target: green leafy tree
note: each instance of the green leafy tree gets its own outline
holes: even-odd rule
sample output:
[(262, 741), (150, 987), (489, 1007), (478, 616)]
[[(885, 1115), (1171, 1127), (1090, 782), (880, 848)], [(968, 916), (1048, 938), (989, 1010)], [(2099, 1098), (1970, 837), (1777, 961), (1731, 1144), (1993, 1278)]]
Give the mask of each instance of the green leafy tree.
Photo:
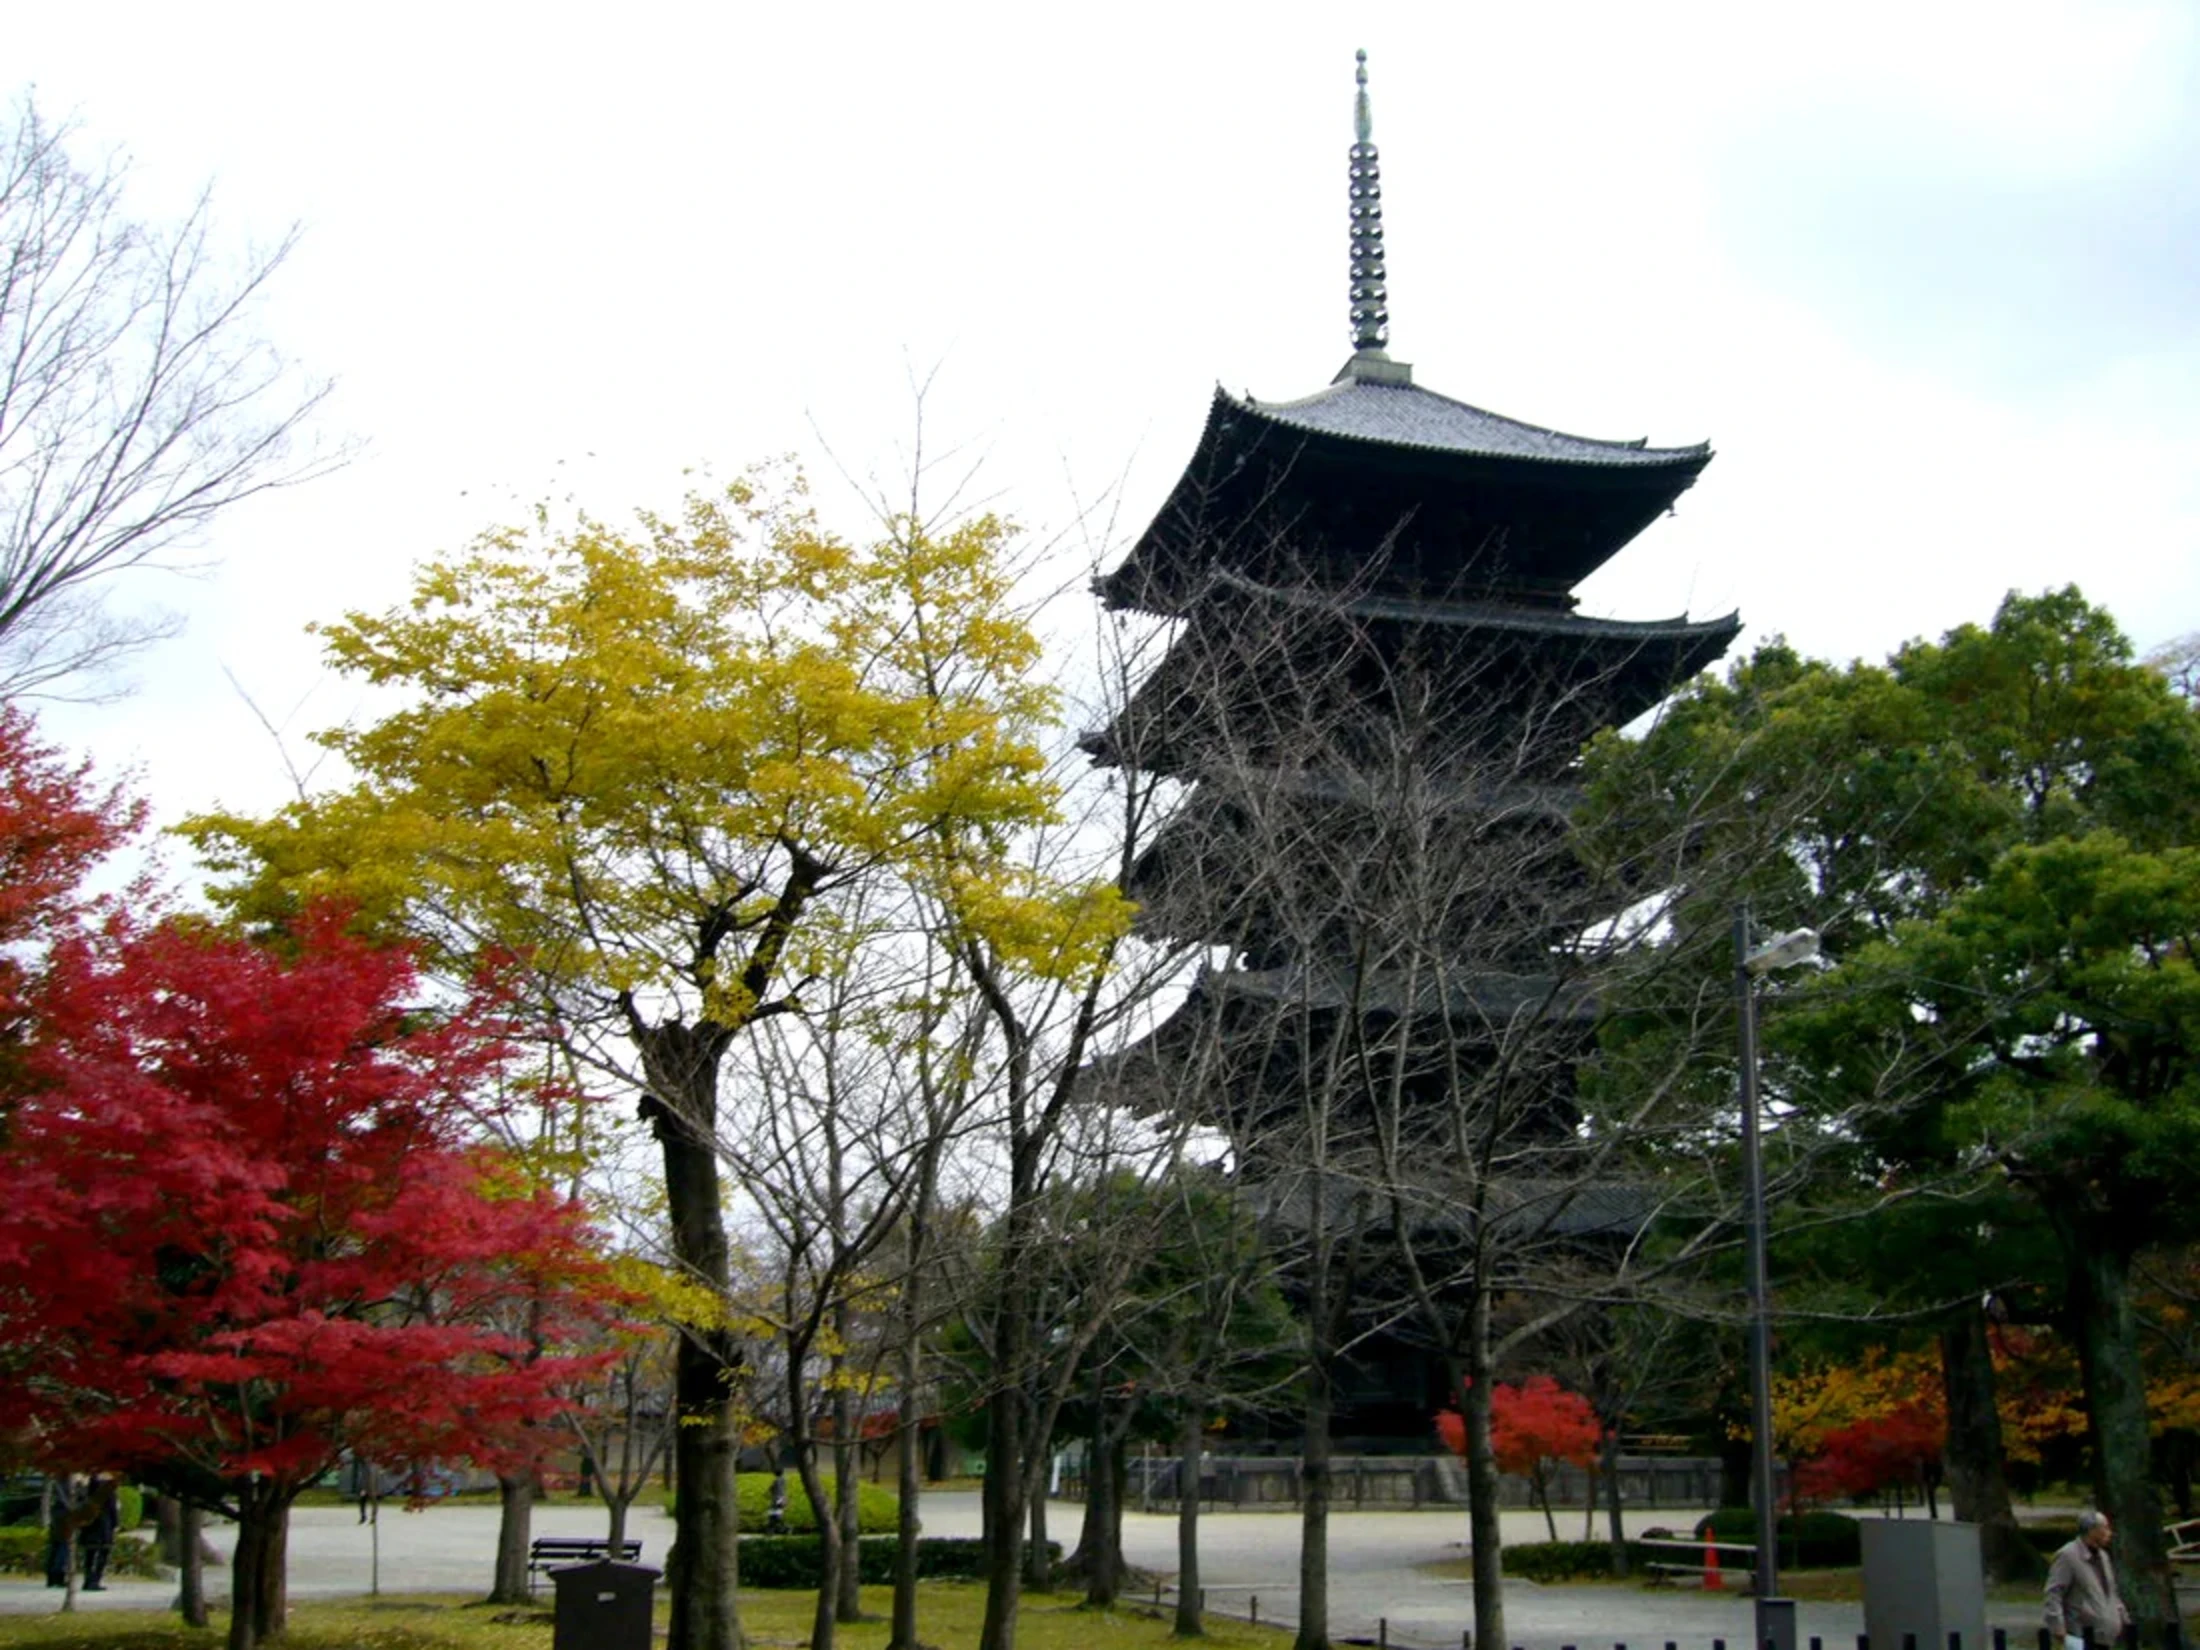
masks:
[[(2056, 850), (2103, 831), (2142, 856), (2190, 841), (2200, 806), (2200, 721), (2157, 672), (2137, 664), (2113, 619), (2070, 589), (2005, 600), (1992, 622), (1900, 648), (1883, 666), (1830, 667), (1769, 644), (1719, 682), (1701, 683), (1642, 741), (1607, 739), (1593, 754), (1589, 852), (1638, 867), (1666, 899), (1668, 958), (1698, 953), (1696, 966), (1667, 966), (1610, 1053), (1612, 1070), (1674, 1070), (1685, 1052), (1708, 1115), (1731, 1093), (1728, 916), (1736, 900), (1749, 900), (1766, 928), (1818, 927), (1839, 966), (1816, 987), (1787, 986), (1768, 1003), (1768, 1085), (1785, 1109), (1769, 1145), (1792, 1197), (1779, 1271), (1826, 1279), (1823, 1309), (1938, 1308), (1951, 1434), (1948, 1462), (1959, 1515), (1987, 1524), (1990, 1561), (2010, 1572), (2032, 1565), (2008, 1509), (1981, 1303), (1988, 1291), (2034, 1281), (2075, 1282), (2073, 1251), (2041, 1182), (2003, 1174), (1979, 1105), (2000, 998), (1941, 1004), (1925, 989), (1906, 990), (1886, 958), (1994, 884), (2017, 855)], [(1869, 1243), (1830, 1223), (1873, 1209)], [(2144, 1569), (2148, 1533), (2127, 1544)]]
[(2173, 1621), (2159, 1499), (2151, 1482), (2148, 1403), (2134, 1290), (2137, 1259), (2149, 1246), (2190, 1240), (2199, 1230), (2186, 1193), (2200, 1158), (2200, 879), (2200, 847), (2137, 848), (2115, 833), (2099, 831), (2009, 850), (1979, 886), (1844, 962), (1842, 997), (1819, 1010), (1828, 1041), (1840, 1037), (1874, 1081), (1921, 1079), (1957, 1089), (1950, 1124), (2037, 1206), (2055, 1237), (2061, 1260), (2062, 1313), (2079, 1346), (2099, 1491), (2124, 1532), (2124, 1570), (2141, 1620)]

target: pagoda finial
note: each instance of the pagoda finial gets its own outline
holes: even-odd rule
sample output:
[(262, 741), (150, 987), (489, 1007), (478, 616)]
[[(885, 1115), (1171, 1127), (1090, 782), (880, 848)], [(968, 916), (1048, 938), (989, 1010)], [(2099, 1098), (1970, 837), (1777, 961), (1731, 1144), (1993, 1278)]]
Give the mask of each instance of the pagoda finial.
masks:
[(1366, 51), (1357, 52), (1355, 112), (1355, 141), (1350, 150), (1351, 312), (1355, 351), (1383, 350), (1388, 338), (1387, 286), (1384, 256), (1378, 151), (1372, 140), (1372, 114), (1367, 88)]

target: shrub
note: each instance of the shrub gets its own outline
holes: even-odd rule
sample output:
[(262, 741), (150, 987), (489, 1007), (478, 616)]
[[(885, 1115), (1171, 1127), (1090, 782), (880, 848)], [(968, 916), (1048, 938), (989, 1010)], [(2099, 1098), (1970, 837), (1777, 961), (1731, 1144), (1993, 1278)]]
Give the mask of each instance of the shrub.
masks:
[[(737, 1479), (739, 1528), (745, 1532), (763, 1532), (767, 1526), (773, 1475), (765, 1473), (741, 1473)], [(881, 1486), (858, 1482), (859, 1530), (865, 1534), (890, 1533), (896, 1529), (899, 1509), (898, 1496)], [(816, 1526), (807, 1497), (798, 1479), (790, 1472), (787, 1478), (786, 1530), (792, 1535), (815, 1534)], [(836, 1492), (836, 1480), (829, 1474), (822, 1479), (828, 1502)], [(676, 1491), (666, 1494), (663, 1504), (668, 1515), (676, 1511)]]
[[(821, 1584), (821, 1544), (815, 1534), (794, 1536), (743, 1535), (740, 1542), (740, 1577), (743, 1585), (760, 1588), (813, 1589)], [(921, 1538), (917, 1544), (918, 1574), (925, 1580), (972, 1580), (982, 1575), (984, 1552), (982, 1540), (974, 1538)], [(867, 1536), (858, 1542), (859, 1578), (867, 1585), (884, 1585), (892, 1581), (896, 1540), (886, 1536)], [(1050, 1558), (1060, 1560), (1060, 1544), (1049, 1542)]]
[[(1500, 1556), (1502, 1572), (1540, 1583), (1607, 1578), (1612, 1575), (1612, 1555), (1609, 1541), (1556, 1541), (1505, 1545)], [(1648, 1554), (1632, 1542), (1628, 1544), (1629, 1571), (1638, 1573)]]
[[(1781, 1563), (1797, 1568), (1833, 1568), (1858, 1566), (1861, 1562), (1861, 1539), (1858, 1519), (1820, 1508), (1804, 1513), (1799, 1519), (1792, 1514), (1778, 1519), (1777, 1528)], [(1699, 1538), (1709, 1531), (1720, 1541), (1753, 1544), (1756, 1538), (1756, 1514), (1750, 1507), (1723, 1507), (1694, 1527)]]

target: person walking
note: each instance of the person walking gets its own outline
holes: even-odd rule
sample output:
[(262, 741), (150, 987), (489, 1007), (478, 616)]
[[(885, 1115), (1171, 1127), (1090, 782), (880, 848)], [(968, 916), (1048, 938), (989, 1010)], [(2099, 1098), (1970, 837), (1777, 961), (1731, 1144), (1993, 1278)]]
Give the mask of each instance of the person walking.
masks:
[(104, 1591), (104, 1574), (110, 1559), (119, 1524), (119, 1492), (117, 1482), (108, 1474), (95, 1474), (84, 1510), (81, 1539), (84, 1591)]
[(2088, 1644), (2105, 1645), (2118, 1641), (2132, 1621), (2119, 1591), (2114, 1566), (2108, 1550), (2114, 1532), (2107, 1514), (2088, 1509), (2078, 1516), (2076, 1538), (2055, 1553), (2046, 1582), (2043, 1620), (2049, 1633), (2062, 1639), (2063, 1650), (2084, 1650)]
[(50, 1589), (67, 1587), (80, 1497), (70, 1475), (49, 1475), (45, 1486), (47, 1543), (45, 1557), (45, 1583)]

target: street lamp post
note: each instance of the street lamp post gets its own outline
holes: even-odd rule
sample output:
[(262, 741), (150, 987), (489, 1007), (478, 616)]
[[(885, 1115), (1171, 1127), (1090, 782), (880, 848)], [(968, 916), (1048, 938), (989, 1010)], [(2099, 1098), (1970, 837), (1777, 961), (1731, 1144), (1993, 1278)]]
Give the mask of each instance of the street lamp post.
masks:
[(1739, 1083), (1743, 1128), (1749, 1295), (1753, 1477), (1757, 1547), (1754, 1584), (1755, 1650), (1796, 1650), (1795, 1602), (1779, 1598), (1770, 1381), (1770, 1315), (1766, 1201), (1761, 1137), (1756, 1028), (1755, 978), (1763, 972), (1797, 965), (1818, 955), (1818, 936), (1808, 929), (1789, 932), (1752, 949), (1749, 909), (1744, 903), (1734, 913), (1734, 947), (1739, 1035)]

